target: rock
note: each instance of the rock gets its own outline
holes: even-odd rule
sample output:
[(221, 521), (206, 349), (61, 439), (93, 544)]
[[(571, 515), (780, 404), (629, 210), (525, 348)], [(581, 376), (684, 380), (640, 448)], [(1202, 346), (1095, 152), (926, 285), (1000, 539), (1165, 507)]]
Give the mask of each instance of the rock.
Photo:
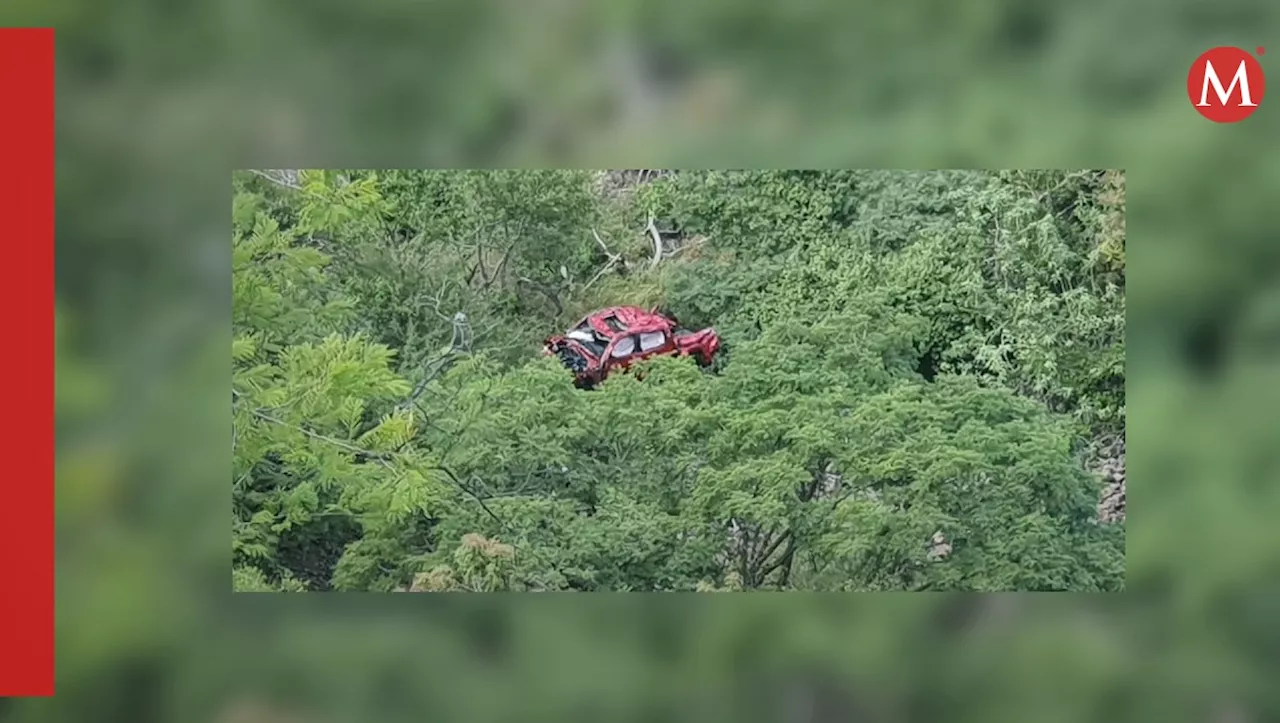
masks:
[(947, 558), (951, 553), (953, 548), (940, 531), (936, 531), (931, 538), (931, 544), (928, 556), (931, 561), (939, 561)]
[(1091, 451), (1089, 467), (1104, 480), (1104, 486), (1097, 508), (1098, 521), (1104, 524), (1124, 521), (1126, 513), (1126, 490), (1125, 441), (1123, 437), (1098, 439)]

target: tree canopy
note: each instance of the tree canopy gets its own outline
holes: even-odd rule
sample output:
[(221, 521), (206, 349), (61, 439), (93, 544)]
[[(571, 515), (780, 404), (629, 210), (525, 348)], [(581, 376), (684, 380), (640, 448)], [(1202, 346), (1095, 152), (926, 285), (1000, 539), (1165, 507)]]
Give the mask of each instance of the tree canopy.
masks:
[[(1117, 171), (241, 171), (233, 175), (233, 586), (244, 591), (1122, 590), (1124, 586), (1123, 443), (1125, 413), (1124, 176)], [(710, 369), (670, 356), (644, 362), (644, 375), (616, 374), (591, 391), (580, 390), (557, 360), (540, 354), (541, 342), (599, 307), (662, 304), (690, 327), (715, 326), (725, 344)]]

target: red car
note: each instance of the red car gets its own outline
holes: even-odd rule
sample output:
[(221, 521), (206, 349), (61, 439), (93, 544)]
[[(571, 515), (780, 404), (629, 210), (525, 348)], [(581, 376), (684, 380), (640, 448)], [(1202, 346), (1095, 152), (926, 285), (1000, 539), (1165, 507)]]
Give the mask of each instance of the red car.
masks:
[(562, 363), (575, 374), (575, 381), (579, 386), (589, 387), (601, 381), (614, 369), (625, 369), (636, 361), (658, 355), (692, 356), (700, 365), (709, 365), (720, 346), (719, 338), (713, 327), (694, 332), (679, 327), (677, 318), (668, 313), (629, 306), (619, 306), (599, 310), (584, 318), (564, 335), (553, 336), (545, 341), (544, 353), (558, 356)]

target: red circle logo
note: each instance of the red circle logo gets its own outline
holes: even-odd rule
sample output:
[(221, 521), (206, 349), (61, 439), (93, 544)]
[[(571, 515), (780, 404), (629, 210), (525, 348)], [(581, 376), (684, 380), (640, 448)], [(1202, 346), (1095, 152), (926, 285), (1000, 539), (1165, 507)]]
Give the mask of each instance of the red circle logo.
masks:
[[(1203, 117), (1218, 123), (1234, 123), (1249, 117), (1259, 106), (1265, 93), (1265, 78), (1259, 61), (1245, 49), (1225, 46), (1211, 49), (1200, 55), (1192, 64), (1187, 81), (1188, 96), (1193, 106)], [(1257, 48), (1257, 55), (1263, 54), (1263, 48)]]

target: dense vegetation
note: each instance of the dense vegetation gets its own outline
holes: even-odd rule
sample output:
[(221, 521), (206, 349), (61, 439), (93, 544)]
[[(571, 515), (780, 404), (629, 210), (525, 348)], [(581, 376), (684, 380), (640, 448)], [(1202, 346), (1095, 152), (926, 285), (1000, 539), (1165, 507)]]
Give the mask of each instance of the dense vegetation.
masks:
[[(233, 251), (234, 583), (237, 590), (1119, 590), (1124, 588), (1124, 178), (1118, 171), (808, 172), (310, 171), (235, 173)], [(598, 306), (663, 304), (690, 326), (715, 325), (726, 345), (710, 370), (673, 357), (652, 361), (644, 378), (618, 374), (592, 392), (580, 391), (557, 361), (539, 355), (539, 342)]]

